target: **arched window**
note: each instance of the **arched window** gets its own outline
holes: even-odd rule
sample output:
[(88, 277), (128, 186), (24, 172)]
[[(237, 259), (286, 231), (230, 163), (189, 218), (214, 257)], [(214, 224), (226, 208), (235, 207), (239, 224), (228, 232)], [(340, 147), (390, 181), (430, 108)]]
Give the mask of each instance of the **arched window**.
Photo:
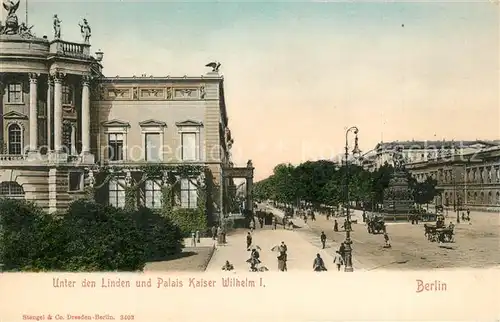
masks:
[(499, 204), (500, 204), (500, 192), (497, 191), (496, 194), (496, 203)]
[(11, 124), (8, 128), (8, 153), (11, 154), (18, 155), (22, 154), (22, 131), (21, 127), (17, 124)]
[(494, 198), (493, 200), (493, 195), (491, 191), (488, 194), (488, 199), (487, 203), (493, 205), (495, 202)]
[(484, 204), (485, 202), (486, 204), (484, 196), (484, 192), (481, 192), (480, 195), (480, 203)]
[(24, 198), (24, 190), (21, 185), (20, 185), (16, 182), (10, 181), (6, 181), (8, 182), (1, 182), (0, 185), (0, 197), (9, 198), (20, 198), (18, 197)]

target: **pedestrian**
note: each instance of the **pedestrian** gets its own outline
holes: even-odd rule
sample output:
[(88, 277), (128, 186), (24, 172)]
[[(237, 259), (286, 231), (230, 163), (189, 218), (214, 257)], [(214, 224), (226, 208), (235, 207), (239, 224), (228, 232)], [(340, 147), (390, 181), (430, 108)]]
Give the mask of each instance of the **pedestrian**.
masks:
[(320, 239), (322, 244), (322, 249), (325, 249), (326, 242), (327, 238), (325, 233), (324, 232), (323, 230), (321, 233)]
[(260, 228), (262, 229), (264, 225), (264, 221), (262, 217), (259, 217)]
[(201, 243), (201, 239), (200, 232), (198, 229), (195, 234), (197, 243)]
[(191, 234), (191, 245), (192, 247), (196, 247), (196, 236), (194, 231), (192, 231)]
[(216, 240), (217, 232), (217, 227), (214, 225), (211, 230), (213, 240)]
[(254, 219), (251, 219), (250, 222), (250, 230), (252, 233), (255, 228), (255, 223)]
[(345, 244), (346, 243), (342, 242), (339, 248), (339, 253), (342, 257), (342, 258), (345, 263)]
[(334, 221), (334, 227), (333, 228), (334, 232), (338, 232), (338, 223), (336, 219)]
[(311, 209), (311, 221), (316, 221), (315, 216), (314, 210), (313, 212)]
[(272, 221), (272, 225), (274, 230), (278, 229), (277, 228), (277, 221), (275, 216), (273, 216)]
[(387, 232), (384, 232), (384, 234), (385, 246), (383, 247), (390, 248), (391, 246), (389, 241), (389, 237)]
[(327, 270), (325, 266), (324, 262), (319, 253), (318, 253), (315, 258), (313, 264), (313, 270), (317, 272), (324, 271), (326, 271)]
[(246, 237), (246, 246), (247, 250), (249, 249), (252, 244), (252, 237), (251, 232), (248, 232), (247, 236)]
[(339, 271), (341, 270), (341, 266), (345, 263), (344, 262), (342, 255), (341, 256), (340, 251), (336, 251), (336, 253), (334, 255), (333, 263), (336, 264), (338, 272)]
[(283, 272), (286, 271), (287, 271), (286, 260), (287, 262), (287, 256), (286, 252), (280, 252), (277, 258), (278, 262), (278, 270)]

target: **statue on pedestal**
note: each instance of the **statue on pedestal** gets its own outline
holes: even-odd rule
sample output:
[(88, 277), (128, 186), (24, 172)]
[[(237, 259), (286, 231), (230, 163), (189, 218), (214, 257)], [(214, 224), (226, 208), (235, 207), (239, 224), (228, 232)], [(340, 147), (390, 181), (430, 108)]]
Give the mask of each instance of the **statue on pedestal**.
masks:
[(83, 19), (83, 23), (81, 24), (79, 24), (81, 33), (84, 43), (88, 44), (91, 36), (91, 29), (86, 19)]
[(19, 27), (18, 18), (16, 14), (15, 13), (19, 7), (20, 1), (15, 2), (12, 0), (4, 0), (3, 5), (4, 8), (7, 12), (7, 16), (6, 18), (5, 25), (2, 29), (2, 34), (10, 35), (14, 35), (18, 33)]
[(54, 14), (53, 19), (54, 37), (56, 39), (60, 39), (61, 35), (61, 22), (63, 22), (59, 19), (57, 14)]

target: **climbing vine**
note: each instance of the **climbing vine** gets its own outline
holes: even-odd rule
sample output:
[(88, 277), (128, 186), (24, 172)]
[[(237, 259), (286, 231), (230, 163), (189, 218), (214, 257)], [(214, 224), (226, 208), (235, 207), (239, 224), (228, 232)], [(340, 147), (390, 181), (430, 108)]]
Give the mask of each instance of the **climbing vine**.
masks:
[[(191, 178), (202, 173), (206, 173), (207, 169), (205, 166), (191, 165), (159, 165), (158, 164), (141, 166), (137, 171), (142, 173), (141, 178), (130, 185), (123, 186), (125, 193), (125, 210), (129, 211), (133, 211), (137, 209), (137, 192), (141, 185), (147, 180), (161, 179), (165, 182), (162, 188), (162, 215), (171, 219), (177, 224), (184, 234), (188, 234), (192, 231), (197, 230), (204, 231), (207, 226), (207, 192), (208, 178), (205, 177), (205, 182), (199, 182), (193, 179), (192, 182), (198, 189), (198, 199), (197, 208), (191, 209), (178, 208), (174, 207), (175, 189), (182, 179)], [(99, 171), (102, 181), (93, 187), (85, 187), (85, 194), (87, 199), (95, 199), (96, 192), (107, 184), (111, 180), (119, 175), (123, 175), (123, 169), (116, 167), (105, 167)]]

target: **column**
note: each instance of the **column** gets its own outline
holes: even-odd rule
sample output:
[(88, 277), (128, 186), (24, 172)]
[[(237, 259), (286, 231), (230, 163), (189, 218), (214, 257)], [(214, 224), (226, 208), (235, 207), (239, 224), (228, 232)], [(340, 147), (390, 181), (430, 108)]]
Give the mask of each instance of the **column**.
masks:
[(29, 115), (29, 151), (36, 151), (38, 147), (38, 132), (37, 130), (38, 126), (37, 103), (37, 84), (38, 74), (31, 73), (29, 74), (30, 88), (30, 92)]
[(253, 212), (253, 192), (252, 194), (253, 188), (253, 179), (251, 178), (247, 178), (246, 182), (246, 186), (247, 204), (247, 208), (248, 210)]
[(74, 124), (72, 124), (71, 127), (71, 155), (77, 155), (76, 144), (76, 128)]
[(47, 147), (48, 151), (52, 151), (52, 130), (51, 132), (52, 126), (52, 103), (53, 83), (52, 76), (48, 74), (47, 95)]
[(62, 121), (63, 117), (62, 100), (62, 74), (56, 73), (54, 76), (54, 136), (54, 149), (57, 153), (62, 151), (62, 125), (63, 127)]
[(89, 84), (90, 78), (86, 75), (82, 77), (82, 100), (81, 113), (82, 121), (81, 119), (82, 143), (82, 154), (88, 154), (90, 151), (90, 95)]

